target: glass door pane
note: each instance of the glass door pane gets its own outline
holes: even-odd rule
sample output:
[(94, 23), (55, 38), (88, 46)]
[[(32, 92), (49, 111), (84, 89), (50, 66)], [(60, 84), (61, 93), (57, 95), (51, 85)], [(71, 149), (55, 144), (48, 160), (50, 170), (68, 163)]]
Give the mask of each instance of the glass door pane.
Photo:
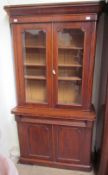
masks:
[(25, 88), (25, 94), (26, 102), (37, 103), (47, 103), (47, 90), (46, 71), (46, 31), (42, 30), (25, 30), (23, 33), (23, 43), (24, 49), (23, 47), (24, 61), (24, 70)]
[(82, 88), (82, 84), (83, 58), (84, 37), (84, 34), (81, 30), (77, 29), (63, 29), (63, 30), (58, 32), (58, 104), (72, 105), (73, 104), (81, 104), (81, 98), (82, 92), (81, 94)]

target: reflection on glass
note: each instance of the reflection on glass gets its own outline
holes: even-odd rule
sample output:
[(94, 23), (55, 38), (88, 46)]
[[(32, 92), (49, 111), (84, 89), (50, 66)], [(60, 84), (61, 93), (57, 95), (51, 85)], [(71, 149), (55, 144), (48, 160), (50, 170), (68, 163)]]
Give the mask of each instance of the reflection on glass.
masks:
[(71, 105), (74, 104), (81, 104), (81, 95), (82, 83), (83, 57), (84, 38), (84, 34), (81, 30), (77, 29), (64, 29), (58, 33), (58, 103), (61, 104)]
[(45, 31), (39, 30), (26, 30), (23, 34), (23, 41), (24, 49), (23, 47), (24, 61), (24, 70), (25, 86), (25, 90), (26, 102), (41, 103), (46, 103), (47, 101), (47, 97), (46, 78), (46, 35)]

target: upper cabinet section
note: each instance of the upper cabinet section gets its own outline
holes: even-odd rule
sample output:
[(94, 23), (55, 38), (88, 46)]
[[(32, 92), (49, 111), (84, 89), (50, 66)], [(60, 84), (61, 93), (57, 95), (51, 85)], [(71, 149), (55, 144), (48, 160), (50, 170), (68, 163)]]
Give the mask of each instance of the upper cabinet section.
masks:
[(14, 50), (16, 71), (17, 94), (18, 100), (18, 105), (33, 104), (40, 106), (57, 108), (78, 108), (86, 110), (90, 110), (91, 106), (93, 77), (95, 52), (96, 31), (96, 27), (98, 16), (101, 12), (104, 7), (104, 2), (95, 2), (93, 3), (73, 3), (37, 5), (7, 6), (4, 7), (7, 12), (8, 12), (12, 29)]

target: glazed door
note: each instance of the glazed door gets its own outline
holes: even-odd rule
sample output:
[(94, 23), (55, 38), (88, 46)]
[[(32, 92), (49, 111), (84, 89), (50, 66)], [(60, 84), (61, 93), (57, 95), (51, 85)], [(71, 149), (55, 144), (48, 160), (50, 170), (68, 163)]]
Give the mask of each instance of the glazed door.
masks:
[(51, 67), (52, 63), (51, 50), (51, 33), (52, 29), (50, 24), (32, 24), (28, 25), (24, 24), (26, 25), (21, 25), (17, 28), (19, 36), (19, 40), (20, 46), (18, 46), (21, 54), (16, 61), (20, 62), (19, 75), (20, 76), (19, 83), (21, 94), (20, 93), (21, 103), (31, 103), (41, 105), (48, 105), (50, 106), (52, 102), (52, 96), (51, 92), (52, 86), (51, 88), (52, 82), (52, 74)]
[(88, 82), (89, 72), (88, 74), (89, 68), (89, 63), (90, 45), (91, 25), (88, 23), (74, 22), (72, 23), (65, 23), (55, 24), (54, 27), (54, 39), (53, 37), (54, 45), (54, 57), (53, 64), (54, 90), (55, 94), (54, 95), (54, 105), (59, 107), (62, 106), (66, 107), (66, 106), (70, 107), (75, 106), (82, 106), (86, 105), (86, 101), (88, 104)]

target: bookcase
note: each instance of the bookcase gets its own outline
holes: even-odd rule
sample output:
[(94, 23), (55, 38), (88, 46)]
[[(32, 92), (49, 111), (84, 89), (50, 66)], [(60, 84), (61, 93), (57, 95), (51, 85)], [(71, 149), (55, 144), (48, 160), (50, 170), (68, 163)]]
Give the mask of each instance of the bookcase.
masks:
[(93, 3), (73, 3), (26, 5), (6, 6), (4, 7), (8, 14), (12, 31), (16, 77), (17, 101), (17, 106), (12, 111), (15, 116), (17, 122), (20, 148), (20, 162), (25, 163), (45, 165), (49, 166), (83, 170), (91, 170), (91, 154), (93, 125), (95, 118), (95, 112), (92, 106), (92, 91), (95, 49), (96, 39), (96, 26), (98, 18), (98, 14), (102, 11), (103, 3), (95, 2)]

